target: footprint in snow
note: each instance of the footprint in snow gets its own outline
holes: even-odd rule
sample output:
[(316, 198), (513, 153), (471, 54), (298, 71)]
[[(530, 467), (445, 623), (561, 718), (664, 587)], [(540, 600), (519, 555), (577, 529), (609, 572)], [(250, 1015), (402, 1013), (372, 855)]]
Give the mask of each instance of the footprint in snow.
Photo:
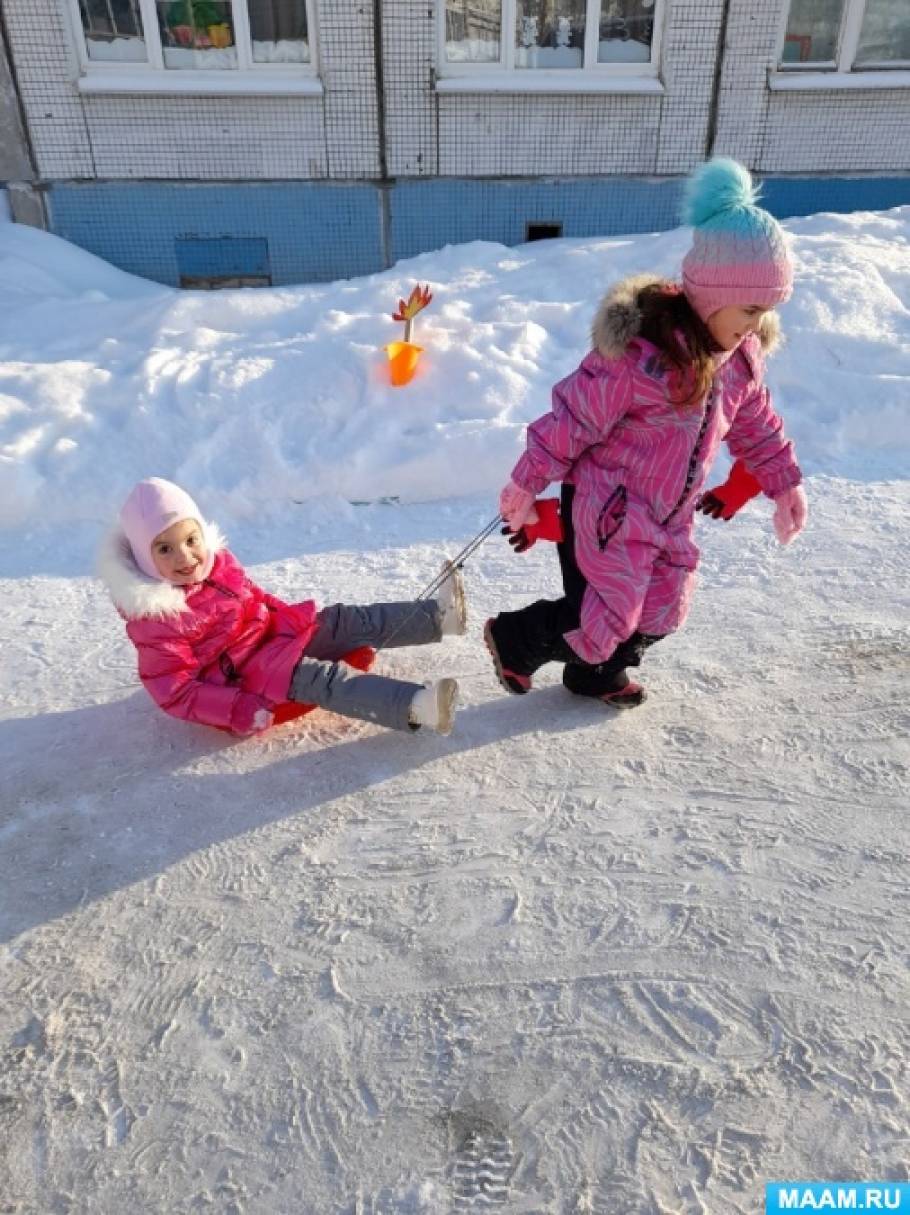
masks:
[(458, 1136), (458, 1146), (449, 1171), (454, 1213), (481, 1211), (504, 1204), (508, 1200), (510, 1180), (515, 1164), (513, 1148), (509, 1137), (489, 1122), (481, 1119), (464, 1119), (456, 1128)]

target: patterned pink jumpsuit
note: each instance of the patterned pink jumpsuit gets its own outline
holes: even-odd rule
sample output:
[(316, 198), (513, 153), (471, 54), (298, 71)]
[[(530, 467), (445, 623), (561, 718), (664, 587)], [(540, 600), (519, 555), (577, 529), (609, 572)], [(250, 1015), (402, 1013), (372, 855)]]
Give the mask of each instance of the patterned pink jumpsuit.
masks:
[(573, 486), (574, 558), (586, 583), (577, 626), (564, 633), (564, 640), (583, 663), (598, 664), (608, 660), (619, 644), (637, 632), (656, 638), (678, 629), (686, 618), (700, 554), (693, 540), (694, 507), (722, 439), (772, 497), (801, 481), (801, 472), (763, 382), (763, 357), (759, 339), (751, 333), (719, 367), (706, 399), (690, 407), (671, 402), (667, 370), (658, 350), (642, 337), (633, 338), (620, 358), (609, 358), (594, 350), (574, 372), (555, 386), (551, 411), (528, 426), (526, 451), (512, 471), (513, 482), (537, 495), (553, 480)]

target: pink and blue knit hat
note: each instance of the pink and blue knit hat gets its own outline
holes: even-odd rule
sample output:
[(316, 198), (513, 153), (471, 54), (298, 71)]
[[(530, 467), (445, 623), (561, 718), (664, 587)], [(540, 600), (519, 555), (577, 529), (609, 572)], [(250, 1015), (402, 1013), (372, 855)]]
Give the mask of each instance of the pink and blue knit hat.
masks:
[(782, 228), (770, 213), (757, 206), (758, 193), (746, 168), (730, 158), (715, 158), (701, 166), (690, 178), (686, 186), (684, 220), (693, 226), (693, 245), (683, 261), (683, 289), (694, 310), (704, 322), (720, 308), (731, 305), (757, 305), (770, 308), (787, 300), (792, 293), (793, 271)]

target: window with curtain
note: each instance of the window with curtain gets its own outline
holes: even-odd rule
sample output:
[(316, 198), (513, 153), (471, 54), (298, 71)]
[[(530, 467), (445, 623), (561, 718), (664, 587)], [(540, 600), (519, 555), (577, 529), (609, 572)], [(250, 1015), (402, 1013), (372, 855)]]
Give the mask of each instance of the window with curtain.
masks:
[(77, 6), (85, 59), (92, 64), (142, 63), (165, 71), (207, 70), (255, 70), (311, 64), (310, 17), (306, 0), (69, 0)]
[(810, 69), (843, 71), (907, 68), (910, 64), (910, 0), (791, 0), (780, 66), (789, 70)]
[(663, 0), (445, 0), (443, 68), (452, 67), (525, 71), (562, 69), (572, 71), (605, 70), (622, 65), (623, 72), (656, 69), (656, 36)]

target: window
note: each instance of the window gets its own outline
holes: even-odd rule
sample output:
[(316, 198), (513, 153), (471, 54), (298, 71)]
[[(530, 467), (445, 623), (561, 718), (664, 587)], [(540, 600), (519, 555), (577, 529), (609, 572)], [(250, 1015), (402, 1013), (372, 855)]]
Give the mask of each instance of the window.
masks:
[(440, 75), (481, 74), (489, 71), (523, 73), (603, 71), (621, 74), (642, 74), (656, 76), (660, 17), (663, 0), (439, 0), (444, 17), (440, 50)]
[(308, 0), (69, 0), (75, 11), (83, 67), (96, 73), (129, 66), (132, 80), (140, 82), (138, 68), (159, 76), (165, 73), (270, 73), (296, 71), (314, 73), (312, 26)]
[(147, 54), (137, 0), (80, 0), (79, 6), (88, 57), (97, 61), (146, 62)]
[(791, 0), (780, 63), (781, 70), (835, 71), (842, 73), (910, 67), (910, 3), (906, 0)]

